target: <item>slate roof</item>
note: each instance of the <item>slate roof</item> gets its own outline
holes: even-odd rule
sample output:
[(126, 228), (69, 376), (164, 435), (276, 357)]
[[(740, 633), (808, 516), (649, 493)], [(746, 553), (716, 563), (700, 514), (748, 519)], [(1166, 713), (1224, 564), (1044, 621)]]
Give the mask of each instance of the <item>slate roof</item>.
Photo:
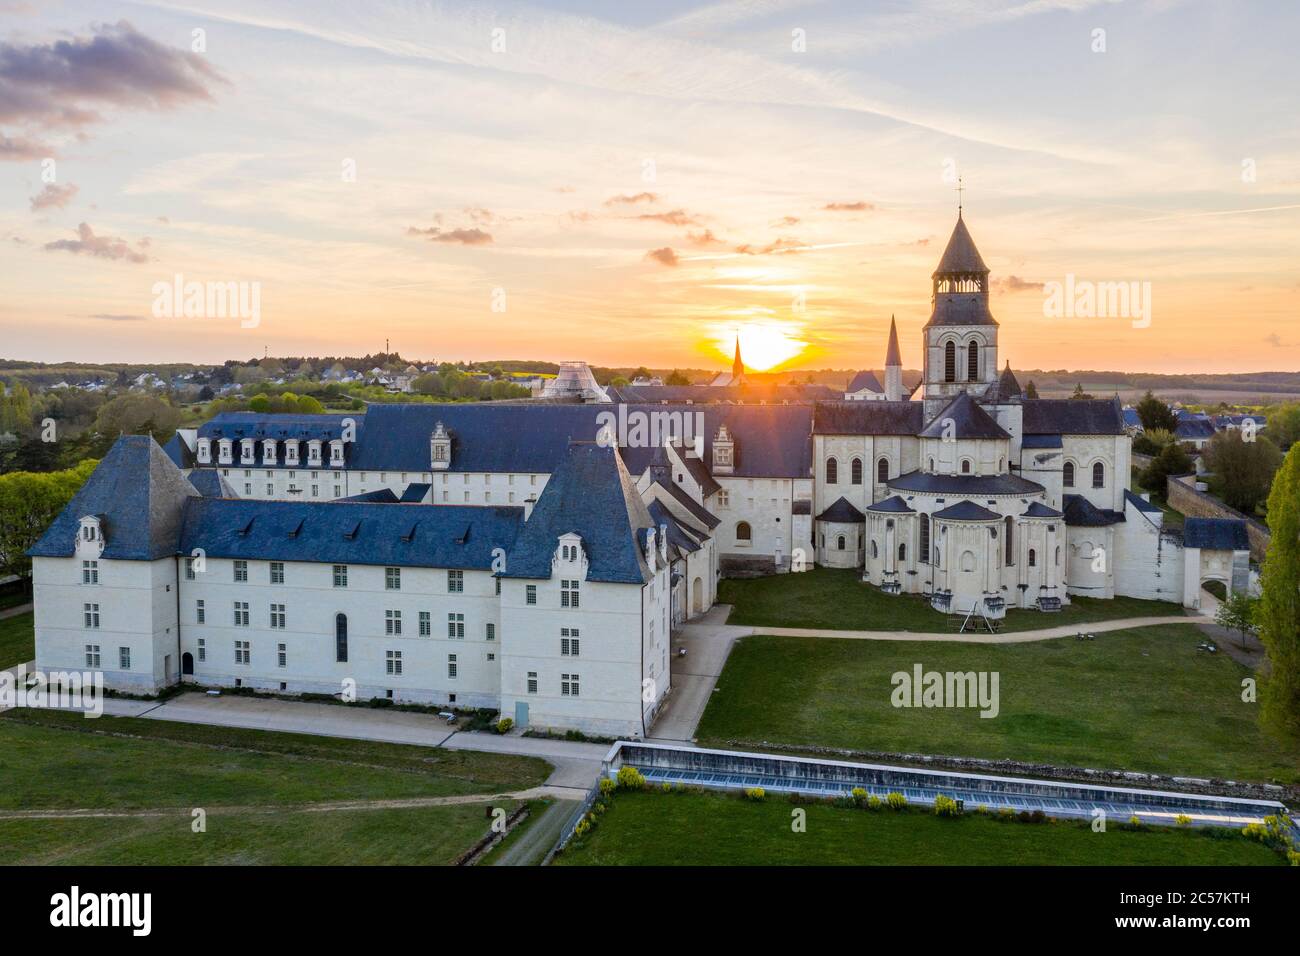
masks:
[(679, 449), (680, 456), (687, 470), (701, 488), (703, 495), (706, 499), (721, 489), (721, 485), (712, 475), (705, 464), (701, 459), (686, 453), (686, 449)]
[(579, 534), (588, 560), (588, 581), (646, 584), (653, 575), (638, 541), (644, 539), (643, 531), (656, 526), (615, 449), (592, 442), (571, 442), (550, 477), (507, 559), (503, 578), (549, 579), (559, 536), (569, 533)]
[(230, 484), (218, 470), (209, 468), (199, 468), (191, 471), (187, 478), (199, 493), (205, 497), (223, 497), (234, 498), (239, 496)]
[(959, 439), (1009, 439), (1009, 435), (975, 400), (969, 393), (962, 391), (944, 408), (919, 435), (923, 438), (942, 438), (950, 436)]
[(670, 548), (675, 548), (682, 553), (693, 553), (700, 550), (700, 545), (693, 535), (683, 527), (670, 510), (657, 500), (648, 505), (648, 512), (658, 528), (666, 525), (669, 544)]
[(1246, 523), (1239, 519), (1189, 517), (1184, 521), (1183, 538), (1184, 546), (1214, 550), (1249, 550), (1249, 541)]
[(1058, 434), (1032, 435), (1028, 434), (1023, 436), (1021, 442), (1022, 448), (1033, 449), (1058, 449), (1063, 448), (1062, 437)]
[(983, 397), (986, 402), (1003, 403), (1019, 400), (1022, 391), (1019, 382), (1011, 370), (1008, 362), (997, 382), (990, 386)]
[(845, 389), (847, 393), (854, 393), (863, 390), (867, 390), (877, 393), (882, 393), (884, 389), (874, 372), (867, 370), (863, 370), (856, 373)]
[[(291, 414), (275, 414), (241, 411), (221, 413), (199, 427), (197, 437), (215, 441), (223, 438), (235, 441), (235, 463), (241, 465), (238, 442), (246, 438), (256, 439), (254, 468), (285, 467), (283, 449), (279, 449), (276, 463), (262, 463), (261, 439), (306, 441), (316, 439), (325, 442), (343, 437), (345, 419), (351, 419), (355, 425), (354, 437), (359, 443), (363, 435), (366, 415), (359, 412), (336, 413), (313, 415)], [(306, 456), (304, 451), (300, 464), (288, 467), (303, 468)], [(427, 451), (428, 439), (426, 434), (424, 443)]]
[(1124, 434), (1124, 425), (1121, 406), (1118, 398), (1110, 399), (1036, 399), (1023, 401), (1023, 431), (1025, 435), (1037, 434), (1076, 435), (1109, 434), (1114, 435)]
[(1001, 516), (994, 512), (969, 500), (964, 500), (934, 513), (933, 518), (944, 520), (993, 521), (1001, 520)]
[(1043, 486), (1017, 475), (1005, 474), (984, 476), (970, 475), (950, 475), (928, 474), (918, 470), (890, 479), (888, 483), (891, 490), (916, 492), (930, 494), (950, 494), (974, 497), (1009, 495), (1027, 496), (1041, 493), (1045, 490)]
[(1147, 513), (1160, 513), (1160, 508), (1144, 499), (1139, 495), (1128, 489), (1125, 489), (1124, 494), (1126, 501), (1131, 504), (1140, 512)]
[(837, 402), (819, 402), (814, 407), (812, 429), (818, 435), (917, 435), (923, 425), (924, 405), (919, 402), (900, 402), (874, 401), (866, 402), (841, 401)]
[(177, 467), (181, 469), (189, 469), (194, 467), (195, 463), (193, 453), (185, 443), (178, 432), (162, 447), (164, 451)]
[(1176, 438), (1183, 440), (1195, 440), (1212, 438), (1216, 433), (1216, 429), (1211, 421), (1203, 419), (1188, 418), (1178, 421), (1174, 434)]
[(972, 273), (988, 273), (989, 271), (975, 245), (963, 218), (960, 214), (938, 265), (933, 275)]
[(817, 516), (815, 520), (836, 523), (865, 523), (865, 515), (845, 498), (841, 497)]
[(1044, 518), (1058, 518), (1063, 516), (1063, 513), (1049, 507), (1041, 502), (1036, 501), (1031, 503), (1022, 515), (1023, 517)]
[(186, 503), (180, 541), (181, 554), (201, 547), (208, 557), (486, 570), (491, 568), (495, 549), (510, 550), (523, 524), (523, 508), (454, 505), (430, 506), (358, 501), (304, 502), (210, 499), (195, 499)]
[(891, 322), (885, 363), (886, 367), (895, 366), (901, 367), (902, 363), (895, 320), (891, 314)]
[(1126, 427), (1133, 428), (1142, 429), (1142, 424), (1141, 419), (1136, 409), (1132, 407), (1124, 407), (1122, 410), (1123, 421)]
[(1063, 498), (1063, 509), (1066, 525), (1072, 527), (1101, 527), (1126, 521), (1123, 513), (1108, 509), (1098, 508), (1081, 495), (1067, 493)]
[(27, 553), (34, 557), (72, 557), (81, 517), (99, 514), (105, 541), (103, 558), (125, 560), (154, 560), (176, 554), (182, 506), (189, 499), (200, 500), (200, 493), (150, 436), (120, 436), (76, 494)]
[(421, 503), (431, 488), (431, 483), (409, 483), (400, 497), (401, 503)]
[(879, 513), (915, 513), (913, 509), (898, 495), (894, 495), (868, 506), (867, 511)]
[(655, 484), (663, 488), (682, 507), (708, 529), (716, 528), (722, 521), (697, 502), (673, 482), (657, 480)]
[[(775, 385), (746, 380), (743, 385), (711, 385), (663, 386), (643, 385), (609, 386), (607, 391), (613, 402), (629, 404), (656, 404), (666, 402), (672, 404), (760, 403), (805, 402), (842, 397), (842, 392), (824, 385), (805, 384)], [(721, 377), (730, 381), (732, 373), (719, 373)]]
[(399, 502), (398, 496), (391, 489), (382, 488), (371, 491), (360, 493), (335, 500), (347, 502), (365, 502), (390, 504)]

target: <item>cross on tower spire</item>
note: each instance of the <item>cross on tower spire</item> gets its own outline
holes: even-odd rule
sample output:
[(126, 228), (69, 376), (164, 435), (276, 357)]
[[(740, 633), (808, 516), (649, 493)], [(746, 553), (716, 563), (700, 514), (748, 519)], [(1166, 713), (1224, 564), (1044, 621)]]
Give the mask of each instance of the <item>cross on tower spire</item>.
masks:
[(963, 205), (963, 198), (964, 188), (962, 176), (959, 176), (957, 186), (954, 188), (958, 195), (958, 208), (959, 218), (961, 218)]

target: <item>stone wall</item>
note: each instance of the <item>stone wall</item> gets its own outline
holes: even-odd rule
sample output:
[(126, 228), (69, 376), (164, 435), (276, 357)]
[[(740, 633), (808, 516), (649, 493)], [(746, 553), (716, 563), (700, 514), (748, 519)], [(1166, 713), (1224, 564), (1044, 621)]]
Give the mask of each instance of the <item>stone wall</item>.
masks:
[(1153, 456), (1135, 452), (1131, 452), (1130, 456), (1133, 467), (1141, 471), (1149, 467), (1153, 461)]
[(1252, 561), (1262, 562), (1270, 540), (1269, 530), (1263, 523), (1230, 507), (1216, 497), (1194, 489), (1195, 475), (1168, 476), (1167, 483), (1167, 501), (1169, 506), (1185, 515), (1197, 517), (1241, 519), (1246, 522)]

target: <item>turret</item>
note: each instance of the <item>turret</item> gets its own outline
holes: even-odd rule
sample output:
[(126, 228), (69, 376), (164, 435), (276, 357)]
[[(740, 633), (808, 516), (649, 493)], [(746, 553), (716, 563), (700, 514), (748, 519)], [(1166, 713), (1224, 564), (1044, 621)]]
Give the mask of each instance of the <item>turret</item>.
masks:
[(902, 365), (895, 319), (891, 314), (891, 323), (885, 365), (885, 399), (892, 402), (904, 400), (902, 377)]

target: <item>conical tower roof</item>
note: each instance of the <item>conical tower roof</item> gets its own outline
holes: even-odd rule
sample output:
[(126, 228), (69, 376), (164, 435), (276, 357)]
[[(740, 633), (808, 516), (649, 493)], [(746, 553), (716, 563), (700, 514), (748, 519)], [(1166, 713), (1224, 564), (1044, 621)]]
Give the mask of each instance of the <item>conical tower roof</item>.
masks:
[(959, 217), (943, 254), (933, 276), (937, 277), (942, 275), (979, 273), (987, 274), (989, 271), (976, 247), (960, 213)]
[(891, 314), (891, 323), (885, 362), (886, 367), (896, 366), (900, 368), (902, 364), (895, 319)]

